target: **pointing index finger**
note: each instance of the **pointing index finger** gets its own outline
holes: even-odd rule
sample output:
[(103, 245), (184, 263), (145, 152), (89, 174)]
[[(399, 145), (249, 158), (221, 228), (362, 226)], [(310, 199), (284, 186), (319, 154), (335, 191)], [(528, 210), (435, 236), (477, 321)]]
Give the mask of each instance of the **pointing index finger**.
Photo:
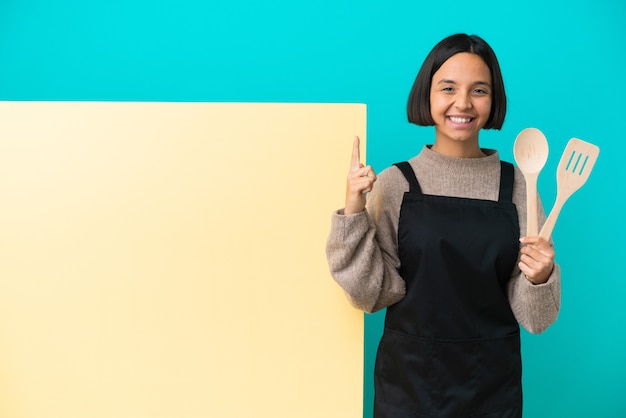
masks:
[(358, 136), (355, 136), (354, 139), (352, 153), (351, 166), (351, 170), (355, 170), (360, 168), (360, 140)]

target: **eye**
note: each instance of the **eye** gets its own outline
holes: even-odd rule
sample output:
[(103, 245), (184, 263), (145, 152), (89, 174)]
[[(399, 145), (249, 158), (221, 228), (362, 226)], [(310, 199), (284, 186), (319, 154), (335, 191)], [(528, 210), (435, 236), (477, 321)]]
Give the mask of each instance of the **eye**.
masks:
[(476, 88), (471, 92), (475, 95), (481, 96), (484, 95), (488, 95), (489, 93), (489, 91), (485, 89), (481, 88)]
[(441, 91), (446, 92), (452, 92), (454, 91), (453, 87), (449, 86), (445, 86), (441, 88)]

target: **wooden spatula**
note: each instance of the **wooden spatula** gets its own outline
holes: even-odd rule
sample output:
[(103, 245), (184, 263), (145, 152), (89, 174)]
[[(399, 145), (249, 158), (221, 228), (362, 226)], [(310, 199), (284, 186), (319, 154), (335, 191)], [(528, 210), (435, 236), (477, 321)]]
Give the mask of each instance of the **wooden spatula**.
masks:
[(557, 195), (555, 203), (540, 233), (541, 238), (549, 240), (551, 236), (557, 219), (565, 201), (587, 181), (601, 149), (597, 146), (576, 138), (571, 138), (567, 145), (557, 168)]

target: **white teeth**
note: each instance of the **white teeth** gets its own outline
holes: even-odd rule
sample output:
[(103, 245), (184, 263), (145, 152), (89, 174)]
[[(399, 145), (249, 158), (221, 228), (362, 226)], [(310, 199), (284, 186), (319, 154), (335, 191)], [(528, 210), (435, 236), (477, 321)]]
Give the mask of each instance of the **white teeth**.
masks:
[(450, 117), (450, 120), (455, 123), (469, 123), (471, 120), (471, 118), (454, 117)]

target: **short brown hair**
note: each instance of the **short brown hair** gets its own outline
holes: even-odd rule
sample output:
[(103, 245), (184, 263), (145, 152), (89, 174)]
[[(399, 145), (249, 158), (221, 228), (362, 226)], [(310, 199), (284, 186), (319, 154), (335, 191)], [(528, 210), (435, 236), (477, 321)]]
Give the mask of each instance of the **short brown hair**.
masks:
[(430, 103), (430, 92), (433, 75), (450, 57), (458, 53), (465, 52), (472, 53), (480, 56), (488, 67), (492, 78), (492, 102), (490, 115), (484, 127), (486, 129), (502, 129), (506, 112), (506, 98), (504, 84), (499, 64), (492, 48), (481, 38), (475, 35), (455, 34), (440, 41), (430, 52), (422, 64), (411, 90), (407, 106), (408, 122), (423, 126), (431, 126), (435, 124), (431, 114)]

